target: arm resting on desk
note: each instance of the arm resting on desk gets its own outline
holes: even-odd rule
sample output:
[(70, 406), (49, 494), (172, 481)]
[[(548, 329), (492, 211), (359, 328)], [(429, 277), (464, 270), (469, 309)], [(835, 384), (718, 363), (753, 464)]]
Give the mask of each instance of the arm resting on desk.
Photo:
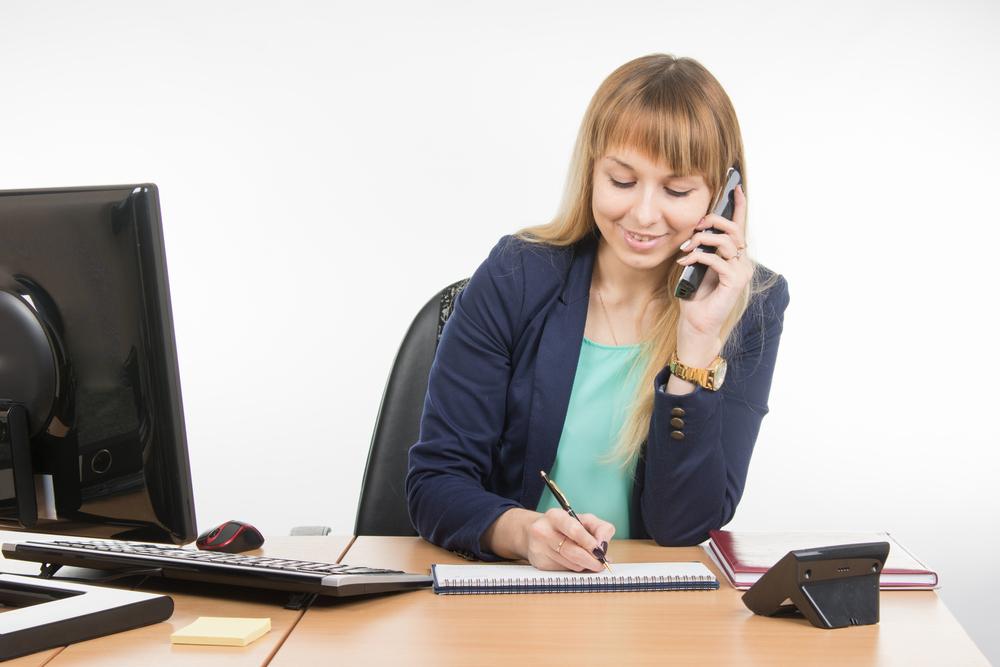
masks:
[(511, 356), (523, 299), (523, 268), (508, 265), (502, 240), (478, 269), (455, 302), (455, 309), (444, 329), (430, 373), (418, 442), (410, 450), (406, 490), (411, 520), (421, 536), (433, 543), (479, 560), (497, 560), (497, 556), (483, 549), (479, 540), (500, 515), (520, 504), (485, 490), (493, 465), (493, 452), (503, 433), (511, 371)]

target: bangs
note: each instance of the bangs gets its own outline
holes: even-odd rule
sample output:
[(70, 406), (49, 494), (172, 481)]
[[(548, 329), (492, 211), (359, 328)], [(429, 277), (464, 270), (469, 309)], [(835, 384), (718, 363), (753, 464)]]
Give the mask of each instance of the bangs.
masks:
[(601, 122), (596, 123), (591, 149), (595, 159), (602, 157), (611, 149), (628, 148), (637, 151), (649, 159), (667, 166), (678, 176), (700, 175), (711, 188), (717, 189), (733, 159), (725, 144), (718, 120), (707, 101), (678, 90), (677, 81), (666, 85), (654, 85), (609, 105)]

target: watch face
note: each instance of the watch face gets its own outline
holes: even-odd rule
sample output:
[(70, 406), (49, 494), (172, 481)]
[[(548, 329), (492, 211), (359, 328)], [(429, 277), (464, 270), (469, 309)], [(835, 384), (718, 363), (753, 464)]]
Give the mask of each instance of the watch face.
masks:
[(716, 369), (715, 368), (713, 385), (715, 389), (719, 389), (723, 385), (726, 375), (728, 366), (726, 360), (721, 360), (721, 361)]

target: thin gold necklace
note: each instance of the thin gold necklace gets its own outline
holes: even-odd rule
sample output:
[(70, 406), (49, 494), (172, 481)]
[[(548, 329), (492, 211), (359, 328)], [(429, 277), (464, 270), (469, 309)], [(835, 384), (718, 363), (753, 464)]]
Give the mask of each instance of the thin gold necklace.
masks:
[(616, 346), (620, 346), (615, 335), (610, 317), (607, 309), (600, 289), (595, 288), (597, 292), (602, 309), (606, 318), (613, 341)]

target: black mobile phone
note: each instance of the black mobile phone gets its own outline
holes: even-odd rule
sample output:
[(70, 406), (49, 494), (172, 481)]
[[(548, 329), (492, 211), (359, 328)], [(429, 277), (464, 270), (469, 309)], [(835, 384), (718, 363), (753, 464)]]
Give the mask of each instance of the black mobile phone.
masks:
[[(721, 190), (712, 210), (712, 214), (719, 215), (732, 221), (734, 206), (734, 192), (737, 185), (741, 183), (741, 173), (733, 166), (727, 172), (724, 185)], [(690, 299), (695, 293), (700, 285), (708, 267), (704, 264), (696, 263), (685, 267), (675, 289), (674, 296), (683, 299)], [(716, 247), (700, 245), (698, 249), (703, 252), (716, 253)], [(704, 230), (710, 233), (718, 233), (714, 227)]]

